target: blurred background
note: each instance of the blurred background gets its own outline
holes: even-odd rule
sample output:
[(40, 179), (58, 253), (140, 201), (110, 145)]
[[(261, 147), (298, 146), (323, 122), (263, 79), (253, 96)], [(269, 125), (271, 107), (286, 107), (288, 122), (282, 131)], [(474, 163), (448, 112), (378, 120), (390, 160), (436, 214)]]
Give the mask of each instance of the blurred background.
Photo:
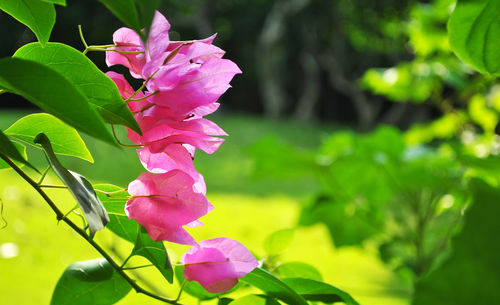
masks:
[[(349, 292), (362, 304), (410, 304), (416, 282), (438, 266), (449, 253), (450, 237), (460, 230), (465, 209), (470, 201), (469, 180), (478, 177), (496, 186), (500, 180), (500, 142), (496, 134), (500, 109), (500, 91), (494, 79), (476, 73), (458, 60), (449, 47), (446, 24), (455, 2), (451, 0), (410, 1), (388, 0), (163, 0), (160, 9), (172, 25), (170, 35), (172, 40), (200, 39), (218, 33), (214, 43), (226, 51), (225, 57), (237, 63), (244, 72), (231, 82), (233, 87), (222, 98), (218, 113), (209, 117), (231, 135), (214, 155), (198, 152), (194, 164), (206, 180), (209, 199), (217, 208), (204, 218), (205, 227), (190, 230), (197, 239), (227, 236), (240, 240), (278, 274), (290, 275), (284, 265), (300, 260), (312, 265), (303, 270), (317, 270), (324, 280)], [(0, 232), (0, 292), (6, 304), (48, 303), (54, 286), (65, 267), (76, 260), (84, 260), (98, 256), (63, 225), (58, 226), (48, 207), (11, 170), (1, 170), (0, 196), (5, 227)], [(50, 41), (63, 42), (83, 51), (77, 28), (81, 24), (88, 44), (110, 44), (114, 31), (123, 25), (98, 1), (73, 0), (65, 7), (57, 7), (57, 20)], [(94, 164), (71, 158), (63, 158), (64, 166), (81, 173), (95, 183), (112, 183), (124, 187), (144, 171), (133, 149), (118, 150), (83, 135), (95, 160)], [(1, 57), (11, 56), (17, 48), (36, 39), (31, 31), (4, 13), (0, 13)], [(1, 102), (0, 127), (5, 129), (25, 114), (38, 111), (29, 103), (16, 95), (4, 94)], [(295, 238), (283, 253), (268, 253), (262, 243), (273, 230), (295, 229)], [(125, 253), (128, 245), (116, 244), (111, 235), (101, 234), (103, 242)], [(160, 291), (175, 294), (158, 275), (150, 281)], [(88, 53), (96, 65), (106, 72), (104, 53)], [(27, 152), (35, 164), (45, 164), (41, 151), (33, 149)], [(135, 295), (118, 304), (156, 303)], [(63, 191), (53, 191), (53, 195), (64, 203), (70, 199)], [(172, 246), (172, 256), (178, 259), (186, 248)], [(112, 67), (124, 74), (126, 69)], [(24, 292), (27, 285), (33, 293)]]

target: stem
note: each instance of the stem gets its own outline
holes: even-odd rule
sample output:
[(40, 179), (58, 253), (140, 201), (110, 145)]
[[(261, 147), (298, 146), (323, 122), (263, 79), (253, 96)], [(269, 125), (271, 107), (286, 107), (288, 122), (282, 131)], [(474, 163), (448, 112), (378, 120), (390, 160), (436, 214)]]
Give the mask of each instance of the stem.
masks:
[(52, 188), (67, 189), (67, 186), (59, 185), (41, 185), (40, 183), (39, 187), (44, 188)]
[(180, 300), (182, 293), (187, 283), (187, 282), (188, 281), (184, 280), (181, 286), (178, 294), (175, 300), (176, 302)]
[(120, 145), (124, 146), (125, 147), (130, 147), (137, 148), (142, 147), (142, 145), (130, 144), (125, 144), (121, 142), (120, 141), (117, 136), (114, 128), (114, 125), (111, 125), (112, 129), (112, 132), (114, 137)]
[(37, 184), (40, 185), (41, 185), (43, 181), (51, 167), (49, 166), (51, 165), (47, 166), (47, 167), (42, 174)]
[(82, 26), (80, 25), (78, 25), (78, 29), (80, 38), (85, 47), (85, 51), (84, 49), (83, 54), (86, 54), (88, 50), (88, 45), (85, 40), (83, 34), (82, 30)]
[(141, 293), (153, 298), (169, 304), (182, 305), (175, 300), (158, 295), (146, 290), (139, 285), (131, 278), (120, 267), (102, 247), (89, 237), (87, 233), (76, 225), (74, 222), (67, 218), (64, 218), (64, 215), (61, 211), (43, 190), (39, 185), (20, 168), (7, 157), (0, 153), (0, 158), (2, 159), (12, 168), (28, 183), (34, 188), (47, 203), (55, 213), (58, 220), (62, 220), (84, 239), (105, 258), (120, 276), (127, 281), (132, 288), (134, 288), (137, 293)]
[(160, 92), (157, 90), (141, 98), (133, 99), (128, 99), (129, 102), (141, 101), (146, 99)]

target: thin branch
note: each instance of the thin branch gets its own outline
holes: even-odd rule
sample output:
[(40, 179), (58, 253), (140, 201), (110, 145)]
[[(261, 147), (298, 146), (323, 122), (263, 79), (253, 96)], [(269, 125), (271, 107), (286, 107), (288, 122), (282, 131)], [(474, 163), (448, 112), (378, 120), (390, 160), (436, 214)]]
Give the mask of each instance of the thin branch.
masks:
[(83, 230), (77, 226), (74, 222), (69, 219), (64, 217), (64, 215), (61, 211), (39, 185), (20, 168), (7, 157), (0, 153), (0, 158), (2, 159), (12, 168), (27, 182), (34, 188), (47, 203), (55, 213), (58, 220), (62, 220), (63, 221), (82, 237), (95, 249), (102, 255), (122, 278), (127, 281), (132, 288), (134, 288), (137, 293), (141, 293), (153, 298), (169, 304), (182, 305), (175, 300), (158, 295), (146, 290), (137, 284), (133, 279), (128, 276), (105, 250), (98, 244)]

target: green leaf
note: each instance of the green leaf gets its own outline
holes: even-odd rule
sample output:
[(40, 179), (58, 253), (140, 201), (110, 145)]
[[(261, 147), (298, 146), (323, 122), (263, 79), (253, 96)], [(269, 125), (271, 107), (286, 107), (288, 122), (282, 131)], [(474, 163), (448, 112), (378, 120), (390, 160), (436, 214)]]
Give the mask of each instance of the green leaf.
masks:
[(251, 272), (244, 277), (240, 278), (240, 280), (258, 288), (266, 293), (266, 295), (277, 298), (277, 299), (281, 300), (287, 304), (294, 305), (306, 305), (308, 304), (304, 298), (298, 294), (291, 288), (285, 283), (275, 276), (269, 272), (260, 268), (256, 268)]
[(115, 140), (96, 111), (91, 107), (82, 92), (63, 76), (52, 69), (35, 62), (14, 58), (5, 58), (0, 60), (0, 85), (10, 91), (20, 95), (47, 112), (52, 114), (72, 126), (97, 138), (112, 144), (117, 145)]
[(173, 283), (173, 271), (171, 263), (167, 252), (164, 245), (162, 241), (154, 241), (150, 238), (145, 229), (141, 226), (131, 255), (137, 255), (142, 256), (150, 261), (160, 272), (169, 283)]
[[(193, 281), (188, 281), (184, 287), (184, 292), (202, 301), (209, 300), (216, 298), (217, 296), (222, 294), (217, 294), (211, 293), (207, 291), (197, 282)], [(184, 283), (185, 281), (183, 274), (184, 266), (175, 266), (175, 276), (180, 284)], [(234, 288), (225, 293), (233, 292)]]
[(56, 13), (54, 5), (49, 3), (38, 0), (0, 0), (0, 9), (4, 11), (31, 29), (35, 34), (40, 42), (40, 43), (44, 44), (48, 42), (52, 29), (55, 23)]
[(41, 0), (41, 1), (49, 3), (57, 4), (62, 6), (66, 6), (66, 0)]
[[(108, 184), (95, 184), (94, 188), (100, 200), (103, 204), (107, 211), (110, 219), (110, 221), (105, 228), (111, 231), (118, 236), (134, 244), (137, 238), (138, 224), (135, 220), (127, 218), (125, 211), (125, 205), (127, 200), (125, 197), (129, 195), (123, 188)], [(104, 194), (111, 192), (113, 194)]]
[(500, 16), (498, 13), (500, 10), (500, 0), (459, 0), (457, 3), (448, 23), (448, 32), (451, 46), (453, 50), (460, 59), (466, 63), (469, 64), (482, 73), (500, 74), (500, 56), (497, 51), (500, 49), (500, 41), (498, 38), (500, 35)]
[(17, 121), (6, 130), (5, 133), (10, 136), (16, 138), (34, 146), (40, 149), (40, 146), (34, 144), (33, 139), (41, 132), (45, 133), (50, 138), (55, 153), (77, 157), (93, 163), (93, 159), (83, 140), (75, 129), (69, 126), (57, 118), (49, 114), (43, 113), (38, 113), (25, 116)]
[(327, 304), (341, 302), (346, 304), (355, 305), (359, 305), (349, 294), (338, 288), (329, 284), (319, 281), (309, 279), (301, 278), (287, 278), (282, 280), (296, 292), (309, 301), (319, 301)]
[(280, 303), (273, 298), (257, 295), (248, 295), (241, 298), (235, 300), (230, 303), (232, 305), (279, 305)]
[(264, 244), (264, 249), (268, 256), (271, 256), (279, 254), (285, 250), (289, 246), (293, 240), (293, 238), (295, 231), (294, 229), (282, 229), (284, 230), (279, 230), (271, 234), (265, 239)]
[(137, 32), (140, 33), (142, 26), (139, 20), (139, 16), (135, 6), (134, 0), (98, 0), (102, 3), (121, 21), (130, 28), (131, 28)]
[(465, 215), (465, 223), (461, 232), (451, 239), (452, 251), (449, 257), (437, 268), (419, 281), (416, 285), (413, 303), (414, 305), (433, 304), (448, 305), (489, 304), (497, 304), (500, 299), (500, 272), (500, 261), (499, 257), (500, 245), (497, 241), (500, 234), (500, 227), (498, 223), (498, 215), (500, 215), (500, 189), (491, 187), (480, 180), (472, 180), (470, 185), (473, 195), (472, 203)]
[[(26, 147), (23, 145), (17, 142), (12, 142), (12, 143), (24, 159), (27, 160), (27, 158)], [(6, 169), (11, 167), (6, 163), (6, 162), (1, 159), (0, 160), (0, 169)], [(21, 167), (25, 164), (17, 161), (13, 161), (17, 166)]]
[(87, 57), (79, 51), (67, 45), (59, 43), (47, 43), (44, 47), (39, 43), (32, 43), (24, 46), (17, 50), (14, 57), (37, 62), (53, 69), (58, 72), (71, 82), (75, 87), (79, 89), (107, 123), (123, 125), (128, 127), (141, 134), (140, 129), (136, 121), (126, 105), (115, 83), (108, 77)]
[(155, 14), (155, 12), (159, 4), (159, 0), (135, 0), (135, 5), (136, 3), (137, 10), (142, 27), (142, 28), (146, 29), (146, 34), (148, 34)]
[(275, 270), (281, 277), (286, 278), (292, 278), (298, 277), (311, 279), (321, 281), (322, 277), (319, 271), (313, 266), (306, 263), (300, 262), (289, 262), (279, 265)]
[(226, 305), (230, 304), (233, 300), (232, 298), (219, 298), (217, 305)]
[(103, 258), (73, 263), (65, 270), (58, 282), (52, 296), (50, 305), (107, 305), (114, 304), (127, 295), (131, 288), (130, 284), (114, 271), (111, 265)]
[(14, 161), (17, 161), (30, 167), (36, 170), (37, 172), (36, 168), (31, 165), (18, 149), (0, 129), (0, 153), (8, 157)]

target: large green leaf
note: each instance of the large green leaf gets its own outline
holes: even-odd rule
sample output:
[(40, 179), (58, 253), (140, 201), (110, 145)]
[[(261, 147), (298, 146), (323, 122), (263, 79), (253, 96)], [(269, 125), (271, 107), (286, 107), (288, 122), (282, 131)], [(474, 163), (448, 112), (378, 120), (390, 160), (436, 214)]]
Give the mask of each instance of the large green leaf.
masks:
[(500, 74), (500, 55), (498, 51), (500, 48), (500, 41), (498, 38), (500, 35), (500, 16), (498, 13), (500, 10), (500, 0), (458, 0), (455, 9), (450, 18), (448, 24), (448, 30), (451, 47), (460, 59), (469, 64), (482, 73)]
[(329, 304), (332, 303), (340, 302), (351, 305), (359, 305), (349, 294), (338, 288), (326, 283), (319, 281), (309, 279), (301, 278), (287, 278), (282, 280), (285, 283), (303, 297), (307, 300), (312, 301), (318, 301)]
[(42, 113), (38, 113), (25, 116), (17, 121), (6, 130), (5, 133), (10, 136), (19, 139), (40, 149), (40, 146), (34, 144), (33, 139), (41, 132), (45, 133), (50, 139), (55, 153), (65, 155), (74, 156), (93, 163), (93, 159), (84, 142), (76, 130), (50, 114)]
[(15, 146), (1, 130), (0, 131), (0, 153), (8, 157), (13, 160), (29, 166), (30, 167), (36, 170), (27, 160), (25, 156), (22, 155), (22, 152), (19, 151), (18, 147)]
[(0, 9), (4, 11), (31, 29), (35, 34), (40, 42), (44, 44), (48, 42), (52, 29), (55, 23), (56, 14), (55, 9), (53, 4), (36, 0), (0, 0)]
[(41, 1), (49, 3), (52, 3), (64, 6), (66, 6), (66, 0), (41, 0)]
[(473, 180), (470, 187), (473, 193), (473, 200), (472, 205), (466, 213), (464, 225), (461, 232), (452, 239), (452, 252), (446, 261), (432, 272), (423, 278), (417, 283), (414, 296), (413, 304), (417, 305), (432, 304), (448, 305), (489, 304), (498, 304), (500, 297), (500, 260), (499, 256), (500, 250), (500, 243), (497, 242), (500, 235), (500, 227), (497, 222), (500, 214), (500, 189), (492, 187), (479, 180)]
[(135, 0), (135, 2), (140, 22), (141, 22), (142, 27), (146, 29), (146, 33), (149, 33), (149, 29), (150, 29), (155, 12), (159, 4), (159, 0)]
[(102, 3), (119, 19), (126, 25), (131, 28), (135, 30), (136, 32), (140, 33), (142, 26), (139, 20), (139, 16), (135, 6), (134, 0), (98, 0)]
[(24, 46), (17, 50), (13, 57), (20, 58), (37, 62), (53, 69), (58, 72), (66, 78), (86, 96), (89, 101), (101, 115), (106, 122), (113, 124), (125, 125), (139, 133), (140, 133), (140, 128), (125, 103), (115, 83), (94, 65), (90, 59), (77, 50), (64, 44), (58, 43), (47, 43), (44, 47), (39, 43), (32, 43)]
[(107, 305), (114, 304), (128, 294), (131, 289), (130, 284), (123, 279), (119, 274), (115, 272), (110, 264), (102, 258), (92, 260), (73, 263), (65, 270), (58, 282), (53, 293), (50, 305)]
[[(135, 220), (127, 218), (125, 211), (126, 197), (128, 195), (127, 191), (120, 187), (108, 184), (97, 184), (93, 186), (101, 202), (102, 202), (108, 213), (110, 221), (105, 227), (120, 237), (134, 244), (137, 238), (138, 224)], [(113, 194), (105, 194), (111, 192)]]
[(38, 63), (16, 58), (5, 58), (0, 60), (0, 85), (10, 91), (22, 96), (47, 112), (52, 114), (74, 127), (106, 142), (116, 145), (116, 142), (99, 115), (90, 105), (81, 91), (63, 76), (52, 69)]
[(169, 283), (173, 283), (173, 271), (171, 263), (167, 252), (164, 245), (162, 241), (154, 241), (150, 238), (145, 229), (141, 225), (140, 231), (137, 235), (135, 245), (132, 251), (132, 255), (137, 255), (142, 256), (149, 260), (160, 272)]
[(240, 280), (258, 288), (263, 291), (268, 295), (276, 298), (281, 300), (287, 304), (294, 305), (306, 305), (308, 304), (305, 299), (296, 292), (285, 283), (275, 276), (269, 272), (260, 268), (256, 268), (251, 272), (244, 277), (243, 276)]

